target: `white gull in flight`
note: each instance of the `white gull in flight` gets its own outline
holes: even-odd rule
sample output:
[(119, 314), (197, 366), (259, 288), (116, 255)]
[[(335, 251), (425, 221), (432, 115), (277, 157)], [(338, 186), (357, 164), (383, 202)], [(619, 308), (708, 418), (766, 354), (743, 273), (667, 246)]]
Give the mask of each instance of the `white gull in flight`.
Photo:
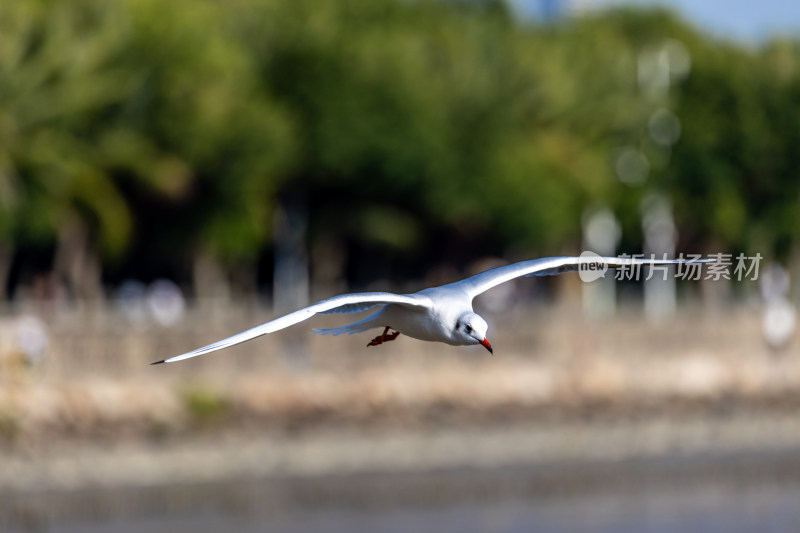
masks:
[(325, 335), (354, 334), (377, 328), (384, 328), (383, 333), (373, 339), (367, 346), (375, 346), (395, 339), (400, 333), (420, 340), (441, 342), (455, 346), (481, 345), (493, 353), (492, 347), (486, 336), (488, 326), (485, 320), (473, 311), (473, 298), (502, 283), (524, 276), (549, 276), (577, 270), (597, 272), (609, 268), (622, 267), (635, 268), (639, 265), (663, 265), (709, 261), (698, 259), (686, 261), (682, 260), (601, 257), (588, 252), (579, 257), (562, 257), (544, 258), (520, 262), (492, 269), (453, 283), (425, 289), (412, 294), (397, 294), (385, 292), (370, 292), (340, 295), (326, 299), (227, 338), (189, 352), (152, 363), (157, 364), (179, 361), (236, 345), (263, 335), (283, 329), (308, 319), (316, 314), (361, 312), (373, 307), (381, 307), (378, 311), (363, 319), (348, 325), (313, 331)]

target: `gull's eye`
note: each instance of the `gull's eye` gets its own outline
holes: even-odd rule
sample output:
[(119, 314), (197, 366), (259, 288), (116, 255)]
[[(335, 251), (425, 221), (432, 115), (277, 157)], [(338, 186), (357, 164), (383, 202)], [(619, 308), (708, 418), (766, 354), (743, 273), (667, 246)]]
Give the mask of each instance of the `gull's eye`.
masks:
[(468, 333), (468, 334), (472, 332), (472, 327), (470, 325), (466, 325), (465, 328), (466, 333)]

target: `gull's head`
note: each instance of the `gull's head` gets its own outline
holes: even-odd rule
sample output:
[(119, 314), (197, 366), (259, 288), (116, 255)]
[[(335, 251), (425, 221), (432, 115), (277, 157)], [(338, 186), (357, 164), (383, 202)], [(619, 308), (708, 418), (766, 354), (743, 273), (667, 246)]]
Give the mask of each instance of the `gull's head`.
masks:
[(455, 338), (465, 345), (474, 344), (479, 344), (485, 347), (490, 353), (494, 353), (491, 345), (486, 338), (486, 333), (488, 329), (488, 325), (482, 317), (473, 312), (466, 312), (459, 316), (456, 322), (454, 332)]

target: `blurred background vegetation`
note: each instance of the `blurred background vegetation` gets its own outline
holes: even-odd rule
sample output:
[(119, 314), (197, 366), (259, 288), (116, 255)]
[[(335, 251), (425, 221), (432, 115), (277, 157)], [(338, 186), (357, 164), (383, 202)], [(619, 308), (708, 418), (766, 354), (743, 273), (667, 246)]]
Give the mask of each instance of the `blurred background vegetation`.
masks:
[(342, 279), (356, 287), (389, 275), (403, 279), (424, 277), (431, 266), (445, 264), (461, 269), (471, 260), (485, 255), (532, 257), (581, 251), (581, 218), (590, 209), (609, 208), (622, 224), (620, 251), (642, 251), (641, 201), (655, 192), (671, 200), (679, 236), (678, 251), (759, 253), (784, 260), (797, 252), (800, 239), (800, 45), (780, 39), (750, 47), (712, 38), (665, 10), (615, 9), (545, 23), (517, 20), (501, 2), (411, 2), (396, 0), (281, 1), (277, 0), (197, 1), (7, 0), (0, 5), (0, 287), (13, 299), (18, 288), (51, 274), (70, 296), (93, 297), (129, 278), (169, 277), (200, 294), (210, 275), (249, 291), (273, 276), (273, 256), (285, 239), (308, 256), (312, 276)]

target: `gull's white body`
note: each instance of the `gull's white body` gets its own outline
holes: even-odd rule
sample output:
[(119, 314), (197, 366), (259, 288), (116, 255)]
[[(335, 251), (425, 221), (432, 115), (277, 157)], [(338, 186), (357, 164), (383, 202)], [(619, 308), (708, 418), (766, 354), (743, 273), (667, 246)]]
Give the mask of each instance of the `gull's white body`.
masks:
[(398, 303), (388, 303), (375, 313), (364, 319), (349, 325), (335, 328), (314, 330), (315, 333), (337, 335), (358, 333), (373, 329), (387, 326), (405, 335), (419, 340), (441, 342), (453, 345), (474, 344), (470, 342), (466, 342), (454, 333), (453, 327), (460, 315), (467, 311), (472, 311), (472, 299), (462, 288), (446, 285), (427, 289), (405, 296), (415, 299), (420, 305), (410, 305)]
[(315, 333), (337, 335), (358, 333), (377, 328), (389, 328), (416, 339), (439, 342), (457, 346), (481, 344), (491, 351), (491, 347), (485, 336), (488, 327), (483, 319), (473, 311), (472, 302), (475, 297), (497, 285), (522, 276), (546, 276), (577, 270), (582, 263), (601, 262), (610, 267), (641, 265), (679, 264), (686, 261), (599, 257), (553, 257), (520, 262), (486, 271), (460, 281), (437, 287), (428, 288), (412, 294), (397, 294), (382, 292), (360, 293), (335, 296), (235, 335), (187, 353), (153, 363), (174, 362), (229, 347), (290, 326), (305, 320), (319, 313), (350, 313), (363, 311), (379, 305), (379, 311), (354, 323), (334, 328), (315, 330)]

